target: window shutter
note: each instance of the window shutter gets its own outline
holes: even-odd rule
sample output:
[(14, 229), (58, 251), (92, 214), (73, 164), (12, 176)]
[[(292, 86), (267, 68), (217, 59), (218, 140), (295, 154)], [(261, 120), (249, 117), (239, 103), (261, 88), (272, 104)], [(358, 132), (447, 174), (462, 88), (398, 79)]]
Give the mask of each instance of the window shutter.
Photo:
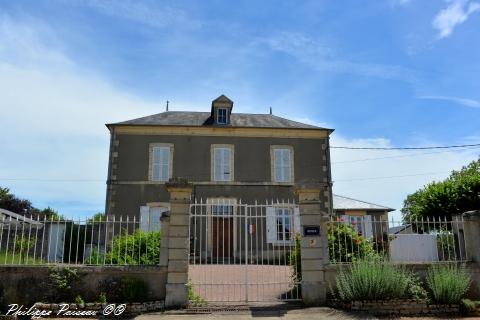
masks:
[(284, 149), (283, 152), (282, 163), (283, 161), (283, 171), (284, 169), (283, 176), (283, 181), (286, 182), (290, 181), (291, 166), (290, 155), (290, 150), (288, 149)]
[(214, 177), (215, 181), (220, 181), (222, 176), (221, 172), (222, 170), (222, 158), (221, 149), (217, 148), (215, 148), (214, 151)]
[(370, 215), (365, 215), (363, 218), (364, 227), (365, 233), (365, 238), (370, 238), (373, 236), (372, 227), (372, 220)]
[(140, 209), (140, 229), (143, 231), (148, 231), (149, 223), (149, 207), (147, 206), (141, 206)]
[(295, 207), (294, 210), (294, 232), (296, 233), (300, 233), (300, 235), (302, 231), (301, 228), (301, 224), (299, 208), (297, 207)]
[(163, 211), (164, 212), (168, 210), (168, 209), (164, 207), (154, 207), (150, 208), (150, 222), (148, 227), (148, 231), (160, 231), (161, 224), (160, 223), (160, 219)]
[(163, 147), (162, 146), (160, 155), (161, 173), (160, 180), (164, 181), (168, 181), (169, 177), (169, 158), (170, 148), (168, 147)]
[(230, 164), (231, 151), (229, 148), (225, 148), (224, 150), (223, 148), (223, 156), (223, 176), (224, 180), (229, 181), (230, 179), (230, 169), (231, 171)]
[(275, 208), (273, 207), (267, 207), (266, 210), (266, 219), (267, 239), (267, 243), (272, 243), (276, 242), (276, 221)]

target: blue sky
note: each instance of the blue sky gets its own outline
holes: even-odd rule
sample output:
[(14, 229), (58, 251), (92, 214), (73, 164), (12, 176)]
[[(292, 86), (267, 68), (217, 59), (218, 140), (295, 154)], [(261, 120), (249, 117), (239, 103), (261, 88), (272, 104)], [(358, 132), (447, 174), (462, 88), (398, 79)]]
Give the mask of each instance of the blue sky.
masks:
[[(0, 139), (0, 183), (40, 207), (50, 205), (68, 216), (84, 216), (103, 210), (109, 135), (103, 123), (119, 121), (163, 111), (166, 99), (170, 101), (171, 110), (209, 110), (209, 102), (223, 92), (235, 102), (234, 111), (266, 113), (271, 105), (274, 114), (314, 124), (336, 128), (331, 144), (355, 146), (415, 146), (478, 143), (480, 139), (480, 58), (480, 2), (470, 0), (430, 1), (409, 0), (361, 1), (174, 1), (52, 1), (0, 1), (0, 125), (4, 132)], [(332, 159), (336, 193), (383, 204), (399, 209), (405, 196), (433, 179), (442, 179), (451, 171), (478, 157), (479, 148), (437, 153), (398, 151), (332, 151)]]

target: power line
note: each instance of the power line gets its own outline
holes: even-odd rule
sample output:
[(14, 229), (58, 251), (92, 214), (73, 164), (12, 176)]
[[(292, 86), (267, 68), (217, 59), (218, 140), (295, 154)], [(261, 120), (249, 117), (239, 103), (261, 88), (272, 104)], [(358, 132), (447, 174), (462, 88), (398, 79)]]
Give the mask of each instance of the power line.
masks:
[(104, 182), (107, 180), (93, 179), (52, 179), (32, 178), (0, 178), (0, 181), (23, 181), (44, 182)]
[(373, 177), (367, 178), (359, 178), (345, 179), (335, 180), (332, 182), (346, 182), (355, 181), (374, 180), (388, 179), (399, 178), (409, 177), (420, 176), (433, 175), (438, 174), (449, 173), (451, 172), (447, 172), (443, 171), (444, 172), (432, 172), (426, 173), (410, 174), (406, 175), (388, 176)]
[(456, 145), (444, 146), (440, 146), (418, 147), (359, 147), (337, 146), (330, 146), (330, 148), (335, 149), (359, 150), (417, 150), (438, 149), (449, 149), (458, 148), (471, 147), (480, 146), (480, 143), (476, 144)]
[[(374, 160), (388, 159), (395, 158), (401, 158), (418, 156), (423, 155), (436, 154), (440, 153), (453, 152), (452, 150), (442, 150), (444, 151), (428, 152), (402, 155), (388, 156), (382, 157), (368, 158), (352, 160), (340, 161), (334, 161), (330, 163), (335, 164), (340, 164), (345, 163), (360, 162)], [(468, 147), (459, 150), (468, 150), (477, 149), (480, 147)]]

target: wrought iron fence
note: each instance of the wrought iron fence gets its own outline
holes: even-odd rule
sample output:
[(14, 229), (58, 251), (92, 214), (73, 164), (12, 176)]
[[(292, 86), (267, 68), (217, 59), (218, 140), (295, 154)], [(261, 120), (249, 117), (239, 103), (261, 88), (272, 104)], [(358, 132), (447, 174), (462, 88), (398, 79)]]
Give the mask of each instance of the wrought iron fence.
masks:
[(335, 264), (344, 263), (350, 263), (356, 259), (371, 257), (381, 257), (389, 261), (397, 263), (429, 263), (459, 261), (468, 261), (464, 235), (464, 224), (463, 217), (459, 216), (449, 220), (445, 218), (428, 218), (409, 221), (402, 221), (388, 220), (381, 216), (345, 216), (333, 216), (328, 224), (328, 237), (330, 262)]
[(158, 265), (161, 236), (158, 222), (145, 222), (133, 217), (107, 218), (109, 217), (86, 219), (43, 219), (20, 216), (14, 218), (10, 217), (0, 217), (0, 265), (43, 265), (48, 264), (103, 265)]

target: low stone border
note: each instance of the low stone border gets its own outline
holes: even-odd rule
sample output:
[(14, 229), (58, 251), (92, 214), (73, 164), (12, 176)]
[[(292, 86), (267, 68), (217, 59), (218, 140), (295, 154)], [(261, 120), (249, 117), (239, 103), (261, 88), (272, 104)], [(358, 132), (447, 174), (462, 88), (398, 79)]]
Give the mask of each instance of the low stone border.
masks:
[(81, 317), (116, 316), (123, 316), (127, 315), (130, 316), (155, 311), (163, 311), (165, 307), (164, 301), (149, 301), (151, 302), (135, 303), (87, 303), (81, 304), (69, 303), (71, 304), (63, 303), (54, 304), (46, 303), (36, 303), (33, 307), (40, 311), (50, 312), (49, 317)]
[(337, 300), (330, 300), (329, 305), (333, 307), (354, 311), (365, 312), (375, 315), (415, 316), (431, 315), (438, 316), (445, 316), (460, 315), (460, 309), (459, 305), (444, 305), (428, 304), (424, 301), (420, 300), (398, 300), (376, 301), (359, 301), (345, 302)]

